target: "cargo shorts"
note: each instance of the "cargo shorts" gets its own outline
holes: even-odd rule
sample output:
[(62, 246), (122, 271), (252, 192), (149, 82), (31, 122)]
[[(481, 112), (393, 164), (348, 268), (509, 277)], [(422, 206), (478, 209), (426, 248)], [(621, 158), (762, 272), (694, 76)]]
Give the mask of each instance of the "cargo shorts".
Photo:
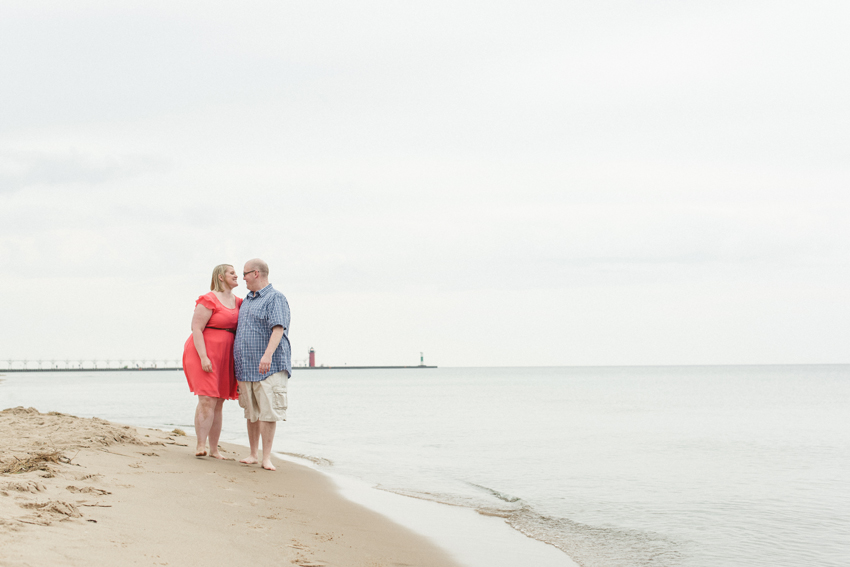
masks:
[(289, 375), (285, 370), (274, 374), (259, 382), (238, 381), (239, 405), (243, 408), (245, 418), (251, 422), (262, 421), (272, 422), (279, 421), (286, 421), (286, 412), (288, 405), (287, 390)]

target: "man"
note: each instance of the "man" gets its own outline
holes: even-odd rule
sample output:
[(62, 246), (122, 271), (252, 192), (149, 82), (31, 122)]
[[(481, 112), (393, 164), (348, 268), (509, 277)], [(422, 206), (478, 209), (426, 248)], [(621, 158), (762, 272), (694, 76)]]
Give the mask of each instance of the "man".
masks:
[(290, 312), (287, 300), (282, 293), (274, 289), (268, 280), (269, 267), (262, 259), (248, 260), (244, 267), (243, 278), (249, 291), (240, 309), (234, 345), (235, 372), (238, 381), (239, 401), (247, 421), (250, 455), (239, 462), (257, 465), (259, 441), (261, 437), (263, 446), (262, 467), (272, 471), (276, 470), (270, 459), (277, 421), (286, 421), (288, 379), (291, 374), (291, 348), (288, 338)]

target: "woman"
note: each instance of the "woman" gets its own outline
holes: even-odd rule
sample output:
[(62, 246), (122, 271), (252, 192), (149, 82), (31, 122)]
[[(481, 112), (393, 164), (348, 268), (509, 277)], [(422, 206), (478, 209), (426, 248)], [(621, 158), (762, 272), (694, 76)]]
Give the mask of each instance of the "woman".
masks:
[(223, 264), (215, 267), (213, 271), (210, 292), (198, 298), (191, 324), (192, 333), (184, 345), (183, 366), (190, 390), (199, 397), (194, 420), (197, 439), (196, 456), (205, 456), (207, 440), (209, 440), (210, 456), (224, 460), (217, 447), (221, 431), (223, 402), (227, 399), (238, 399), (237, 384), (234, 371), (233, 346), (239, 311), (242, 299), (233, 295), (232, 290), (238, 286), (238, 277), (232, 265)]

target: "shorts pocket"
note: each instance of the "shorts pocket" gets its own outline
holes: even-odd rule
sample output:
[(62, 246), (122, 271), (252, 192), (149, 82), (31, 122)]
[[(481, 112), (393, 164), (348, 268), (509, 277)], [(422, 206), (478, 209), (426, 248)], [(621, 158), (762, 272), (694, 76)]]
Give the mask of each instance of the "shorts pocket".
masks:
[(276, 386), (272, 388), (272, 405), (273, 409), (278, 410), (286, 410), (288, 406), (287, 391), (285, 387)]
[(238, 384), (238, 403), (240, 407), (244, 409), (247, 407), (247, 403), (246, 394), (243, 393), (243, 388), (245, 387), (240, 384), (239, 386)]

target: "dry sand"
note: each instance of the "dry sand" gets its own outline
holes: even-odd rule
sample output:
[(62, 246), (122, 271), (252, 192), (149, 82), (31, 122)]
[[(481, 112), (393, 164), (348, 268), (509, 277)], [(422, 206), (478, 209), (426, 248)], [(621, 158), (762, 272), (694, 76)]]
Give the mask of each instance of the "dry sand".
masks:
[[(278, 471), (272, 472), (230, 461), (193, 457), (194, 438), (161, 431), (118, 425), (96, 418), (88, 419), (18, 407), (0, 413), (0, 567), (40, 566), (141, 565), (209, 566), (274, 565), (374, 567), (385, 566), (458, 566), (447, 554), (426, 539), (369, 510), (342, 498), (331, 481), (316, 471), (288, 462), (275, 461)], [(223, 444), (223, 455), (237, 458), (245, 449)]]

